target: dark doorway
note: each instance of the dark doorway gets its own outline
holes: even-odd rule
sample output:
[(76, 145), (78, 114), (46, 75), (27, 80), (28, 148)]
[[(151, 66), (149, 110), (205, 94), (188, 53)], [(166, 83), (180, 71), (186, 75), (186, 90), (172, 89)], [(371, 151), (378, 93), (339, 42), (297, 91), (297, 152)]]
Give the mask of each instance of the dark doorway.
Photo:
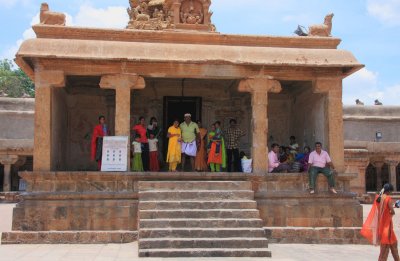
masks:
[(4, 175), (4, 166), (2, 165), (0, 165), (0, 191), (3, 191), (3, 187)]
[(366, 174), (365, 179), (366, 177), (366, 191), (368, 192), (377, 190), (377, 177), (376, 168), (371, 164), (369, 164), (366, 170)]
[[(168, 129), (172, 124), (175, 119), (177, 119), (181, 122), (183, 122), (185, 113), (190, 113), (192, 116), (192, 121), (196, 121), (201, 120), (201, 116), (202, 98), (200, 97), (174, 97), (168, 96), (164, 98), (163, 107), (163, 123), (164, 133), (167, 134)], [(165, 144), (163, 152), (164, 154), (164, 158), (166, 157), (168, 146), (168, 140), (164, 134), (164, 144)]]
[(396, 169), (396, 177), (397, 185), (396, 183), (397, 189), (397, 191), (400, 191), (400, 164), (399, 164)]

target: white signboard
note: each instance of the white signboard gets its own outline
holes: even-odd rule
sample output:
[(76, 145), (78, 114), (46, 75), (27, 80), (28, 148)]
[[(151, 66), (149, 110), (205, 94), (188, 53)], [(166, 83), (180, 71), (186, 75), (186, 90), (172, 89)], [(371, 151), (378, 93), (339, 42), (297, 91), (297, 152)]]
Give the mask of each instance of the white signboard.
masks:
[(102, 159), (101, 171), (127, 171), (127, 166), (128, 144), (128, 136), (107, 136), (103, 138), (103, 142)]

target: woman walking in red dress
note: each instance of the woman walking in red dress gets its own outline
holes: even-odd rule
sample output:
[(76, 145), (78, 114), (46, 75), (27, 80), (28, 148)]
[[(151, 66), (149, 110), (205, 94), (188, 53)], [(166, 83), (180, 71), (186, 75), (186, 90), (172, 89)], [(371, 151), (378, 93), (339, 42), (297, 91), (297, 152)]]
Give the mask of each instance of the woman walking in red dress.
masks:
[(390, 184), (385, 184), (379, 195), (376, 196), (374, 203), (366, 221), (363, 226), (361, 233), (372, 244), (376, 245), (380, 244), (380, 250), (379, 261), (385, 261), (388, 259), (389, 251), (390, 250), (395, 261), (400, 261), (397, 244), (398, 245), (396, 236), (394, 232), (392, 217), (395, 215), (392, 199), (389, 194), (393, 191), (393, 186)]

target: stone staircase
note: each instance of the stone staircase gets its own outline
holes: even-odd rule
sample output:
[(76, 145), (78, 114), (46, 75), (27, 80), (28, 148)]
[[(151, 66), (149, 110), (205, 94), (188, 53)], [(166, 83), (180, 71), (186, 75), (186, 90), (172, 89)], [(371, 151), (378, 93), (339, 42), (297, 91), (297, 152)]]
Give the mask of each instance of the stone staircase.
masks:
[(238, 181), (140, 181), (139, 186), (139, 257), (270, 257), (271, 253), (268, 249), (268, 244), (259, 214), (250, 182)]

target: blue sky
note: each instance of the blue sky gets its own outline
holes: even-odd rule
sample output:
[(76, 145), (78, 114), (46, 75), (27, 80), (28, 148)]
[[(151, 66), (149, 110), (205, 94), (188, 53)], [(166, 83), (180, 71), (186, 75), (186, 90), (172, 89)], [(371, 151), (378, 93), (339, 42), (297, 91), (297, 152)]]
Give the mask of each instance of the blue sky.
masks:
[[(324, 16), (332, 11), (335, 15), (333, 22), (333, 36), (341, 38), (342, 42), (339, 48), (351, 51), (366, 68), (345, 80), (343, 100), (344, 104), (354, 104), (354, 100), (358, 98), (364, 101), (366, 105), (372, 105), (374, 100), (378, 98), (386, 105), (400, 105), (400, 69), (398, 65), (400, 60), (400, 0), (338, 0), (334, 1), (322, 0), (247, 0), (243, 1), (235, 0), (213, 0), (212, 9), (214, 13), (212, 19), (220, 33), (290, 36), (298, 24), (308, 27), (308, 25), (322, 23)], [(129, 5), (129, 0), (116, 0), (112, 1), (96, 0), (71, 0), (67, 1), (55, 0), (48, 0), (51, 10), (67, 13), (67, 24), (76, 26), (124, 28), (129, 20), (125, 10)], [(19, 44), (25, 39), (34, 37), (34, 33), (30, 29), (31, 25), (38, 22), (38, 12), (42, 1), (30, 0), (0, 0), (0, 58), (12, 58), (18, 49)]]

